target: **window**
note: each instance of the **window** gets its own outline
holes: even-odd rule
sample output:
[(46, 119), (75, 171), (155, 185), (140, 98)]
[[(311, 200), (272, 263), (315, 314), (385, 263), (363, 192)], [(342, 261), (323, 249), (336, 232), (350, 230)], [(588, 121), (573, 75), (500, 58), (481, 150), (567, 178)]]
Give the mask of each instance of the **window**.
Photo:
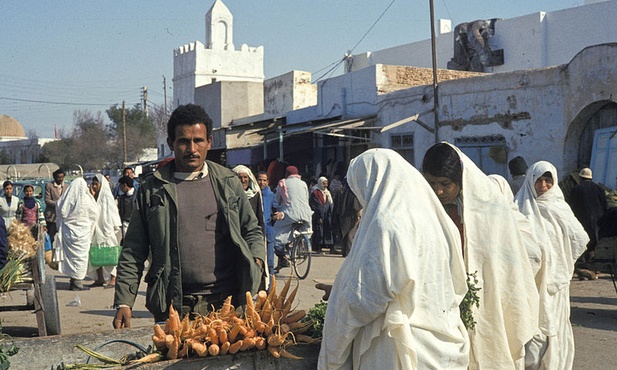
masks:
[(394, 134), (390, 135), (390, 148), (394, 150), (407, 160), (410, 164), (414, 165), (414, 148), (413, 133), (409, 133), (405, 134)]
[(498, 174), (507, 178), (509, 177), (507, 168), (508, 154), (505, 139), (502, 135), (490, 135), (479, 137), (464, 137), (456, 138), (454, 142), (457, 147), (464, 153), (486, 174)]

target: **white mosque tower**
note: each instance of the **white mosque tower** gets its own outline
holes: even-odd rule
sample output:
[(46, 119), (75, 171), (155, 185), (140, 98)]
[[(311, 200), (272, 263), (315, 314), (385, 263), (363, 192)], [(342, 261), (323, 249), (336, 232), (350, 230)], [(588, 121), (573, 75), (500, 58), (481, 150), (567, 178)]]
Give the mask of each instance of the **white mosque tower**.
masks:
[(219, 81), (243, 81), (264, 83), (263, 62), (263, 46), (253, 47), (242, 44), (239, 50), (235, 50), (233, 40), (233, 15), (221, 0), (216, 0), (205, 16), (206, 24), (206, 45), (198, 41), (184, 45), (174, 50), (173, 106), (195, 102), (195, 88)]

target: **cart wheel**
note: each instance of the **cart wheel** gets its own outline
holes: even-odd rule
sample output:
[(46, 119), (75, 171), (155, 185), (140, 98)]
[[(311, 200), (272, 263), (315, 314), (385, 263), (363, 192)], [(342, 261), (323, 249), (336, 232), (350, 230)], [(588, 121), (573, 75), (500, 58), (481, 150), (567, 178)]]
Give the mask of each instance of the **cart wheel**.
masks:
[(47, 335), (61, 335), (61, 327), (58, 302), (55, 280), (55, 276), (49, 275), (46, 279), (45, 283), (40, 285), (40, 288), (43, 305), (44, 315), (44, 319), (47, 330)]

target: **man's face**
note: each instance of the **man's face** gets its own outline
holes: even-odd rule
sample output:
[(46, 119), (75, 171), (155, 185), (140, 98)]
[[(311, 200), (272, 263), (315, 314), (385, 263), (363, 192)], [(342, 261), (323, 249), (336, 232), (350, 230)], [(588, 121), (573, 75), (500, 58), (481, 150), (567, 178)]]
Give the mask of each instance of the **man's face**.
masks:
[(175, 140), (171, 141), (168, 137), (168, 144), (171, 150), (174, 152), (176, 171), (181, 172), (194, 172), (200, 170), (203, 166), (208, 151), (211, 147), (212, 141), (212, 136), (208, 137), (207, 132), (206, 125), (202, 123), (198, 123), (190, 125), (180, 125), (175, 128)]
[(268, 176), (265, 174), (258, 174), (256, 180), (261, 190), (263, 190), (269, 183)]
[(130, 189), (128, 185), (123, 183), (121, 183), (120, 186), (120, 191), (121, 189), (122, 193), (125, 193), (126, 194)]
[(247, 174), (243, 173), (239, 173), (238, 176), (245, 191), (248, 189), (249, 183), (249, 177)]
[(11, 197), (13, 192), (13, 187), (12, 185), (8, 185), (3, 188), (6, 197)]
[(440, 201), (443, 205), (453, 203), (457, 196), (459, 195), (461, 188), (459, 185), (453, 182), (447, 177), (436, 177), (428, 173), (424, 173), (423, 175), (437, 196)]
[(65, 175), (61, 173), (54, 176), (54, 181), (57, 185), (61, 185), (63, 183), (65, 176)]
[(124, 176), (128, 176), (132, 178), (134, 178), (134, 171), (131, 169), (126, 169), (123, 173)]

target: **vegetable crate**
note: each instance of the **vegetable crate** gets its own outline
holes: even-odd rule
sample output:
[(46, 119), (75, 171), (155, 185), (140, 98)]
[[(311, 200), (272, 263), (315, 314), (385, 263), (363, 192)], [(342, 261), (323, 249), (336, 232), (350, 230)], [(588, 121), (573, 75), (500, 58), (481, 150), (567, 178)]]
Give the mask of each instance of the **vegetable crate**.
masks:
[(45, 270), (44, 245), (44, 232), (42, 227), (39, 227), (39, 233), (37, 239), (37, 254), (27, 261), (30, 265), (28, 268), (32, 270), (32, 277), (21, 283), (11, 286), (10, 291), (16, 291), (23, 290), (26, 294), (26, 305), (0, 306), (0, 311), (19, 311), (34, 310), (36, 317), (39, 336), (57, 335), (61, 334), (61, 327), (58, 300), (55, 281), (55, 276), (46, 276)]

